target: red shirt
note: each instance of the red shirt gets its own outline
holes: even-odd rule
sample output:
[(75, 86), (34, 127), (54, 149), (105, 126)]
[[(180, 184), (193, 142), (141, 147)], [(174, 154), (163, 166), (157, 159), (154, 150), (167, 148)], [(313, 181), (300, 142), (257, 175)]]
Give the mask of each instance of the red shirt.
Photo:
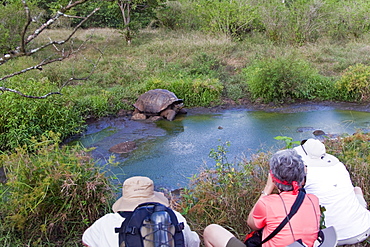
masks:
[[(320, 215), (319, 200), (314, 194), (307, 194), (302, 204), (297, 212), (292, 218), (284, 227), (280, 232), (267, 242), (263, 244), (263, 247), (284, 247), (292, 243), (296, 240), (301, 239), (308, 246), (312, 247), (314, 242), (317, 238), (318, 230), (319, 232)], [(274, 231), (277, 227), (289, 213), (292, 206), (297, 196), (290, 191), (280, 193), (280, 196), (276, 194), (272, 194), (268, 196), (261, 197), (257, 202), (252, 213), (256, 227), (263, 228), (263, 235), (262, 239), (266, 238), (270, 233)]]

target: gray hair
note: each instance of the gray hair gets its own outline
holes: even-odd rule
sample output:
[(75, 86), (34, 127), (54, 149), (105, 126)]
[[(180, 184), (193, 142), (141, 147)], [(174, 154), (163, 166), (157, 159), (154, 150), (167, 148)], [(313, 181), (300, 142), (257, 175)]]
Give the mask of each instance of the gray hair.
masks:
[(305, 171), (305, 167), (302, 159), (300, 155), (293, 149), (287, 149), (285, 150), (281, 150), (275, 153), (270, 160), (270, 170), (274, 177), (281, 181), (285, 181), (290, 185), (286, 185), (279, 183), (275, 182), (278, 189), (282, 191), (289, 191), (293, 190), (292, 181), (296, 181), (301, 188), (304, 181), (306, 175)]

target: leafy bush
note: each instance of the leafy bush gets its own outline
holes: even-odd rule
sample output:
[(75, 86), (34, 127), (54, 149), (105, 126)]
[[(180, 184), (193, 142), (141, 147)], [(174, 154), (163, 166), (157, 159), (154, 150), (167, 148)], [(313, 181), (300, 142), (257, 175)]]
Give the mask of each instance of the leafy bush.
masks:
[(108, 211), (112, 200), (114, 196), (110, 182), (101, 169), (97, 167), (87, 153), (77, 146), (73, 147), (65, 146), (61, 147), (58, 145), (59, 137), (53, 133), (49, 133), (50, 139), (43, 138), (40, 142), (35, 141), (31, 144), (37, 149), (37, 153), (31, 154), (27, 152), (27, 147), (18, 148), (13, 154), (0, 154), (0, 166), (5, 168), (8, 180), (6, 184), (0, 184), (1, 201), (0, 206), (0, 242), (2, 246), (44, 246), (53, 244), (57, 246), (69, 246), (73, 243), (80, 242), (81, 233), (94, 221)]
[(227, 155), (228, 142), (217, 147), (217, 149), (212, 149), (209, 155), (215, 160), (215, 166), (211, 169), (206, 169), (191, 179), (191, 183), (187, 189), (183, 191), (182, 198), (178, 208), (186, 215), (187, 219), (195, 230), (201, 233), (207, 225), (214, 223), (219, 224), (226, 228), (236, 235), (240, 239), (250, 230), (246, 223), (249, 213), (263, 188), (268, 172), (268, 154), (261, 153), (253, 157), (251, 161), (245, 161), (235, 164), (228, 162)]
[(342, 75), (341, 79), (337, 83), (337, 87), (343, 92), (343, 96), (344, 100), (350, 100), (367, 102), (370, 101), (370, 66), (362, 64), (357, 64), (347, 68)]
[(342, 97), (339, 91), (336, 86), (335, 87), (336, 82), (335, 78), (330, 77), (326, 77), (318, 74), (312, 74), (309, 79), (310, 81), (299, 86), (302, 96), (302, 99), (313, 100), (342, 100)]
[[(30, 143), (33, 138), (40, 140), (43, 135), (48, 136), (49, 131), (61, 134), (62, 139), (74, 134), (79, 133), (84, 125), (83, 119), (79, 112), (74, 109), (73, 104), (66, 96), (57, 95), (43, 99), (31, 99), (19, 96), (18, 94), (8, 92), (1, 95), (3, 104), (0, 110), (0, 150), (7, 150)], [(24, 93), (36, 95), (43, 95), (54, 90), (48, 83), (43, 84), (30, 79), (23, 84), (27, 86), (27, 90), (25, 89)]]
[(316, 94), (314, 86), (321, 86), (322, 83), (327, 83), (328, 81), (323, 77), (318, 75), (318, 72), (306, 61), (290, 55), (276, 58), (267, 58), (259, 60), (249, 67), (244, 70), (246, 74), (248, 86), (253, 100), (259, 100), (265, 102), (292, 102), (298, 99), (313, 99), (320, 96), (320, 94)]
[[(15, 1), (11, 4), (1, 4), (0, 11), (0, 53), (5, 54), (19, 46), (21, 39), (21, 33), (23, 30), (26, 19), (24, 8), (23, 4), (19, 1)], [(31, 3), (29, 6), (33, 20), (38, 21), (43, 16), (44, 12), (40, 9), (35, 8)], [(32, 22), (31, 25), (35, 25)]]
[(165, 78), (153, 78), (149, 79), (146, 83), (145, 91), (158, 88), (166, 89), (175, 93), (177, 97), (183, 99), (186, 107), (201, 106), (208, 106), (219, 103), (223, 87), (222, 83), (221, 83), (216, 79), (212, 79), (204, 77), (189, 77), (178, 78), (178, 79), (163, 77)]

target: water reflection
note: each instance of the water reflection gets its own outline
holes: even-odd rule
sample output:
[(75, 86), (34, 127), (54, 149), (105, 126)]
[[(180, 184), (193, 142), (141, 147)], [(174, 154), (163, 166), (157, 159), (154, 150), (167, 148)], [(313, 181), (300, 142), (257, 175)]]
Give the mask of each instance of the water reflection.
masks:
[(167, 121), (161, 121), (154, 123), (115, 120), (105, 121), (103, 125), (105, 128), (100, 130), (96, 125), (90, 126), (85, 137), (81, 138), (81, 142), (97, 148), (93, 153), (95, 158), (101, 160), (102, 165), (108, 159), (111, 154), (107, 149), (120, 142), (136, 140), (137, 149), (128, 154), (122, 155), (116, 154), (117, 166), (107, 167), (117, 174), (121, 181), (130, 176), (137, 175), (143, 175), (151, 177), (157, 185), (175, 189), (186, 185), (189, 177), (198, 172), (200, 168), (204, 166), (213, 167), (215, 162), (208, 157), (210, 150), (227, 141), (231, 143), (229, 150), (229, 160), (238, 159), (259, 151), (274, 150), (284, 147), (284, 143), (274, 140), (276, 136), (290, 136), (296, 141), (312, 137), (313, 130), (320, 129), (327, 133), (338, 135), (345, 133), (352, 134), (359, 129), (369, 132), (370, 127), (370, 113), (344, 110), (329, 109), (325, 110), (291, 113), (285, 113), (239, 110), (226, 110), (220, 113), (182, 116), (171, 122)]

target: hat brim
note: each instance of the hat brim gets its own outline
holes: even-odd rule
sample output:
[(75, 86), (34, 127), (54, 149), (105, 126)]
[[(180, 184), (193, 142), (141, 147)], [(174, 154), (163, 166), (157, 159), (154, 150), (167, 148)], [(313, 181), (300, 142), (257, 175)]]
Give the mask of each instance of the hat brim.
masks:
[(149, 198), (148, 197), (144, 198), (129, 199), (129, 200), (123, 197), (121, 197), (113, 204), (112, 209), (114, 212), (125, 211), (134, 211), (134, 210), (139, 204), (147, 202), (158, 202), (166, 206), (169, 206), (169, 202), (167, 198), (165, 197), (163, 193), (158, 192), (154, 191), (154, 196)]

